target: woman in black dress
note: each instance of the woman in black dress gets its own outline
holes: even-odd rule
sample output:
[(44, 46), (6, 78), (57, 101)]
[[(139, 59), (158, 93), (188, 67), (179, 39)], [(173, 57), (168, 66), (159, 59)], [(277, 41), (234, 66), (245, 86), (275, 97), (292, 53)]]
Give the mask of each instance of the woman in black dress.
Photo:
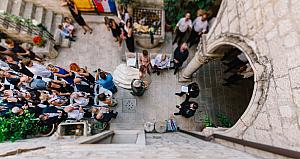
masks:
[(67, 4), (72, 16), (73, 16), (74, 20), (84, 29), (84, 33), (85, 35), (87, 31), (90, 31), (91, 34), (93, 31), (93, 29), (89, 26), (88, 26), (82, 16), (80, 11), (77, 8), (74, 2), (72, 1), (74, 0), (66, 0), (66, 4)]
[(114, 38), (116, 38), (116, 42), (117, 41), (119, 42), (119, 46), (121, 46), (121, 41), (122, 43), (121, 39), (120, 35), (121, 37), (121, 30), (119, 26), (113, 18), (112, 20), (111, 18), (110, 23), (109, 25), (112, 32)]
[(131, 20), (129, 19), (128, 19), (124, 28), (124, 31), (126, 42), (127, 47), (129, 52), (134, 52), (134, 44), (133, 29), (133, 25)]

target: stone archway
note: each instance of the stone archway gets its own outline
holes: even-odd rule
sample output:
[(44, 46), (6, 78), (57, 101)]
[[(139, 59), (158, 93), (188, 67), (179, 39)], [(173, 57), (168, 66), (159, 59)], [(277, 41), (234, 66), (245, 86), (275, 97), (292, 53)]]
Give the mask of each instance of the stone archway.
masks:
[(237, 48), (245, 54), (250, 64), (254, 71), (254, 87), (252, 97), (245, 111), (238, 121), (235, 124), (235, 125), (222, 134), (237, 137), (241, 137), (248, 127), (252, 125), (262, 108), (266, 100), (267, 95), (269, 88), (269, 80), (272, 74), (272, 68), (270, 62), (267, 57), (261, 56), (260, 57), (255, 42), (241, 36), (232, 34), (222, 34), (219, 36), (214, 38), (214, 40), (209, 40), (210, 42), (206, 45), (200, 44), (200, 50), (198, 51), (193, 59), (183, 72), (183, 78), (187, 78), (201, 67), (208, 62), (212, 60), (212, 57), (220, 56), (221, 54), (214, 52), (219, 48), (225, 45), (229, 45)]

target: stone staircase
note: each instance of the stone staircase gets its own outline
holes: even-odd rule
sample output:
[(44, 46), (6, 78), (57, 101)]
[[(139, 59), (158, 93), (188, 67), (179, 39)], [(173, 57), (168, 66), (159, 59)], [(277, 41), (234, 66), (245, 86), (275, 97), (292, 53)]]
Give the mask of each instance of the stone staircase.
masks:
[(70, 47), (71, 42), (67, 39), (62, 39), (59, 34), (57, 26), (63, 22), (64, 15), (56, 13), (41, 6), (37, 5), (33, 2), (22, 0), (1, 0), (0, 7), (0, 11), (3, 12), (21, 17), (25, 19), (31, 19), (43, 25), (47, 31), (43, 31), (40, 27), (40, 32), (35, 32), (31, 29), (25, 27), (25, 29), (17, 25), (19, 24), (11, 25), (3, 23), (0, 24), (0, 31), (1, 31), (8, 35), (8, 36), (23, 42), (27, 42), (32, 43), (33, 37), (39, 35), (43, 34), (49, 35), (43, 38), (47, 39), (46, 47), (34, 47), (33, 50), (36, 53), (40, 55), (45, 55), (50, 58), (55, 58), (58, 54), (56, 48), (61, 47)]

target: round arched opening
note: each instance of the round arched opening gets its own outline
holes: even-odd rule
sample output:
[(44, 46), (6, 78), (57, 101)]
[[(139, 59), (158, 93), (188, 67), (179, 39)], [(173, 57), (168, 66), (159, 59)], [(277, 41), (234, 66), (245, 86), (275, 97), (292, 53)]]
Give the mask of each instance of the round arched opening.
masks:
[(251, 62), (247, 55), (243, 51), (236, 47), (228, 44), (224, 44), (217, 47), (209, 54), (220, 55), (220, 57), (204, 65), (198, 70), (197, 75), (197, 79), (200, 86), (201, 94), (200, 92), (199, 102), (203, 112), (201, 114), (204, 118), (204, 125), (206, 126), (225, 127), (230, 128), (239, 120), (246, 110), (251, 100), (255, 84), (254, 79), (254, 73)]

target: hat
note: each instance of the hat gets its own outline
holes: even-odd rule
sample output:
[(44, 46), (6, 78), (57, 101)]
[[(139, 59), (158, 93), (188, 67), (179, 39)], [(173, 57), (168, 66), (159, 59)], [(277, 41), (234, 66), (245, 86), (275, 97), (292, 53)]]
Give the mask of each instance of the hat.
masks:
[(20, 108), (18, 107), (13, 107), (12, 109), (12, 113), (16, 114), (20, 112)]
[(142, 85), (142, 84), (141, 80), (135, 80), (133, 83), (133, 87), (141, 87)]

